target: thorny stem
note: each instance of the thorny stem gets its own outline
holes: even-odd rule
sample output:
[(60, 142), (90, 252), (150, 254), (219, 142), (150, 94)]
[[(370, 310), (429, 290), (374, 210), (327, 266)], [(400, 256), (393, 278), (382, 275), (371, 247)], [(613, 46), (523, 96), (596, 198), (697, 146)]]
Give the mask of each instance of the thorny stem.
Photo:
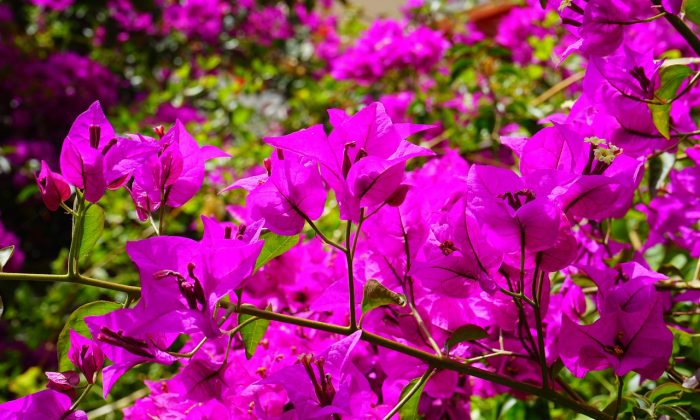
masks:
[(407, 393), (399, 401), (392, 409), (384, 418), (384, 420), (390, 420), (413, 396), (427, 381), (432, 375), (435, 369), (430, 366), (426, 371)]

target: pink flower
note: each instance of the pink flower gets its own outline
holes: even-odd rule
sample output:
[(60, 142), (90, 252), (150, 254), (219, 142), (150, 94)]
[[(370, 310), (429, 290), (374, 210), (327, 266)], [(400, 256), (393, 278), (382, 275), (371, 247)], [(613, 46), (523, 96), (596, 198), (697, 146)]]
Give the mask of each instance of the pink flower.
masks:
[(327, 195), (316, 161), (291, 152), (279, 150), (272, 154), (271, 158), (264, 161), (268, 173), (239, 180), (223, 191), (235, 188), (243, 188), (250, 192), (247, 199), (247, 205), (251, 211), (250, 215), (254, 219), (264, 219), (267, 227), (275, 233), (282, 235), (295, 235), (302, 231), (306, 218), (314, 221), (322, 215)]
[(61, 203), (62, 203), (70, 197), (72, 193), (69, 185), (66, 181), (63, 176), (58, 173), (52, 172), (46, 162), (42, 160), (40, 173), (36, 175), (36, 180), (44, 203), (49, 210), (53, 211), (57, 210)]

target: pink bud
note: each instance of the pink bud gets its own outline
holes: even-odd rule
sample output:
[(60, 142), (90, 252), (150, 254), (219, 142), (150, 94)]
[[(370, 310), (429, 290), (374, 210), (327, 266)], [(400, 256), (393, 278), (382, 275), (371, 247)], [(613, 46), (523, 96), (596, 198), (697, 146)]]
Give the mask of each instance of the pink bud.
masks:
[(44, 203), (49, 210), (53, 211), (57, 210), (61, 203), (68, 199), (71, 194), (70, 186), (63, 177), (62, 175), (51, 171), (48, 165), (45, 161), (41, 161), (41, 169), (38, 175), (36, 175), (36, 180)]

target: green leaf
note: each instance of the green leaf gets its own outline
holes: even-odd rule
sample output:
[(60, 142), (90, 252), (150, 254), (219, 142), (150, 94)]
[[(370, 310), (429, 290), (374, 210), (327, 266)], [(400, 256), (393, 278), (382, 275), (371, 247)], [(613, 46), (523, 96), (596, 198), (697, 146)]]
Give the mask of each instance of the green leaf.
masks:
[[(419, 401), (426, 383), (427, 381), (420, 386), (407, 402), (403, 405), (399, 411), (400, 420), (410, 420), (419, 419), (418, 409)], [(408, 383), (402, 390), (399, 400), (402, 400), (415, 385), (419, 382), (421, 378), (415, 378)]]
[(470, 58), (461, 58), (455, 62), (450, 73), (450, 83), (452, 83), (459, 78), (464, 71), (474, 65), (474, 60)]
[(296, 245), (299, 241), (299, 235), (291, 236), (283, 236), (271, 232), (267, 232), (260, 236), (264, 240), (264, 244), (260, 254), (256, 262), (255, 269), (256, 270), (263, 266), (271, 260), (281, 255)]
[(374, 279), (370, 279), (366, 283), (363, 291), (362, 308), (363, 315), (378, 307), (395, 304), (401, 306), (405, 306), (406, 302), (406, 299), (404, 295), (394, 292), (382, 285), (381, 283)]
[(670, 113), (671, 104), (665, 104), (661, 105), (649, 104), (649, 107), (652, 114), (652, 119), (655, 126), (659, 132), (664, 138), (669, 139), (670, 137), (670, 129), (669, 125)]
[(685, 14), (686, 18), (696, 24), (700, 24), (700, 0), (686, 0), (684, 3), (685, 10)]
[(694, 420), (694, 417), (686, 411), (679, 407), (671, 406), (662, 406), (657, 408), (656, 414), (661, 415), (665, 415), (672, 419), (687, 420)]
[(448, 352), (452, 348), (458, 344), (467, 341), (472, 341), (484, 338), (488, 336), (488, 333), (482, 328), (476, 325), (471, 324), (467, 324), (457, 328), (448, 339), (445, 344), (445, 347)]
[[(689, 67), (682, 65), (672, 65), (661, 70), (660, 74), (661, 84), (655, 93), (655, 99), (663, 101), (671, 100), (675, 96), (678, 89), (684, 80), (694, 72)], [(670, 138), (669, 116), (671, 107), (671, 102), (659, 105), (655, 104), (648, 104), (650, 110), (652, 114), (653, 121), (660, 134), (666, 138)]]
[(685, 390), (682, 385), (675, 383), (665, 383), (655, 388), (646, 394), (646, 397), (652, 402), (658, 404), (660, 400), (665, 399), (668, 397), (674, 397), (673, 399), (680, 398), (680, 394), (682, 394)]
[(94, 247), (98, 240), (101, 236), (104, 229), (104, 225), (105, 217), (104, 212), (100, 206), (96, 204), (93, 204), (88, 207), (83, 219), (83, 230), (82, 239), (80, 245), (80, 258), (86, 257)]
[(88, 328), (83, 319), (88, 316), (94, 316), (107, 314), (123, 307), (121, 304), (108, 301), (95, 301), (82, 306), (76, 309), (69, 317), (58, 338), (57, 346), (59, 366), (59, 371), (71, 370), (74, 367), (68, 358), (68, 351), (70, 347), (70, 335), (69, 331), (73, 329), (79, 334), (88, 338), (92, 338)]
[(0, 248), (0, 272), (3, 272), (4, 267), (6, 266), (13, 254), (14, 250), (14, 245), (11, 245), (6, 247)]
[[(251, 359), (255, 352), (257, 347), (267, 331), (270, 321), (266, 319), (259, 319), (242, 327), (239, 332), (242, 340), (244, 344), (246, 357), (247, 359)], [(240, 313), (238, 317), (238, 325), (253, 317), (252, 315)], [(271, 311), (271, 305), (267, 305), (266, 311)]]

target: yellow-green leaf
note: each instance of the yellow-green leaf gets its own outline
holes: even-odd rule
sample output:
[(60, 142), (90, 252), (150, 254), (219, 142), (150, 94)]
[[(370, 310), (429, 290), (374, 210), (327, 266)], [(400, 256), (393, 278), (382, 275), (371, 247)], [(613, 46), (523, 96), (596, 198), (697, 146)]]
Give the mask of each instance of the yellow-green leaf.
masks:
[[(684, 80), (694, 72), (689, 67), (682, 65), (674, 65), (664, 68), (660, 72), (661, 84), (655, 93), (655, 99), (661, 101), (669, 101), (674, 98), (678, 89)], [(660, 104), (648, 104), (655, 125), (660, 134), (666, 138), (670, 138), (670, 125), (669, 121), (670, 117), (671, 102)]]
[(392, 291), (384, 286), (375, 279), (371, 279), (365, 283), (363, 292), (362, 309), (363, 315), (376, 308), (381, 306), (392, 305), (392, 304), (402, 306), (406, 305), (406, 299), (404, 295)]
[[(399, 411), (400, 420), (412, 420), (419, 419), (418, 408), (419, 402), (427, 381), (421, 384), (420, 386), (405, 404), (401, 408)], [(408, 383), (402, 390), (399, 400), (402, 400), (407, 395), (409, 391), (415, 387), (422, 378), (415, 378)]]
[(82, 239), (80, 245), (80, 258), (86, 257), (94, 247), (101, 236), (104, 229), (104, 225), (105, 217), (103, 209), (98, 204), (93, 204), (88, 207), (83, 218), (83, 230)]

